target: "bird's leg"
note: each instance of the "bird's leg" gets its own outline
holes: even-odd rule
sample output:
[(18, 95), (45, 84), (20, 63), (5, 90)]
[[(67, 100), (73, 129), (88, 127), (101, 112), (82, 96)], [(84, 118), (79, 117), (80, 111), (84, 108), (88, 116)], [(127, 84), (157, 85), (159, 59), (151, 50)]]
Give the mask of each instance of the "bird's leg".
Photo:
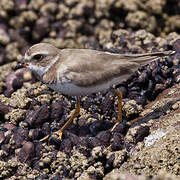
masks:
[[(77, 97), (76, 100), (76, 108), (70, 118), (63, 126), (60, 130), (59, 130), (54, 133), (58, 135), (60, 140), (62, 141), (62, 136), (63, 132), (71, 123), (75, 117), (79, 115), (80, 111), (80, 98)], [(46, 136), (42, 139), (40, 140), (41, 142), (47, 140), (49, 137), (49, 135)]]
[(78, 97), (76, 100), (76, 108), (70, 118), (63, 126), (59, 131), (58, 131), (54, 133), (58, 134), (60, 140), (62, 140), (62, 136), (63, 132), (71, 123), (75, 117), (79, 115), (80, 111), (80, 100)]
[(113, 88), (111, 88), (111, 90), (118, 98), (118, 121), (114, 126), (112, 129), (113, 130), (116, 126), (118, 124), (122, 122), (122, 102), (123, 96), (121, 91), (117, 90), (116, 90)]

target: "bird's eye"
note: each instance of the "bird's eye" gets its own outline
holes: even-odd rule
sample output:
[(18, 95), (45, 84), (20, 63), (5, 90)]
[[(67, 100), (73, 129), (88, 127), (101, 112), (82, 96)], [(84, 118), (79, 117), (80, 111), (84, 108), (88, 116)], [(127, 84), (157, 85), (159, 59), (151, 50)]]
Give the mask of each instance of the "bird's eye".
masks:
[(32, 58), (36, 60), (41, 60), (43, 57), (43, 55), (39, 54), (36, 55)]

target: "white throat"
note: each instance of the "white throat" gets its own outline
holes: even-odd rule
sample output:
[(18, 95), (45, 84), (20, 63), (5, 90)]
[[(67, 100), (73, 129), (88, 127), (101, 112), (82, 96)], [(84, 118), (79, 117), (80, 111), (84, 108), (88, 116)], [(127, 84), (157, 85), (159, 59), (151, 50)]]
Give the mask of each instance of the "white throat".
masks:
[(35, 65), (34, 64), (30, 64), (29, 63), (28, 68), (36, 73), (41, 77), (56, 63), (59, 58), (59, 55), (56, 55), (50, 62), (48, 66), (44, 67)]

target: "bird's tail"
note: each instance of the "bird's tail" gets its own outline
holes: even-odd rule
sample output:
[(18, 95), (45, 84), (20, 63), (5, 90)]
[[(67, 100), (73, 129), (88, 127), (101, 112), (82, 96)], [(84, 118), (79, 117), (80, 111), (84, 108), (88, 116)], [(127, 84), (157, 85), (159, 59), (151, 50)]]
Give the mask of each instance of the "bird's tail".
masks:
[(176, 52), (174, 51), (165, 51), (161, 52), (155, 52), (151, 53), (137, 54), (128, 54), (126, 55), (125, 53), (124, 57), (129, 61), (138, 63), (142, 65), (147, 64), (149, 62), (156, 60), (160, 57), (172, 55)]

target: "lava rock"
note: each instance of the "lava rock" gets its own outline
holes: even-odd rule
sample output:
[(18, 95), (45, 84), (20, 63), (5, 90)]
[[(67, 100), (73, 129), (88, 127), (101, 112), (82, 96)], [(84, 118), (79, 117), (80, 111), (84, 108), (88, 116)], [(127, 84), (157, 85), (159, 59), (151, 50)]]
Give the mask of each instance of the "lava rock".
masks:
[(51, 130), (49, 122), (45, 122), (42, 127), (41, 130), (42, 132), (45, 136), (50, 134)]
[(103, 144), (98, 138), (94, 137), (90, 137), (88, 140), (89, 144), (89, 147), (92, 148), (99, 146), (101, 146)]
[(174, 42), (173, 47), (173, 48), (176, 52), (180, 53), (180, 39), (178, 39)]
[(0, 102), (0, 118), (1, 120), (4, 119), (4, 115), (8, 113), (9, 112), (11, 108), (8, 106)]
[(6, 123), (2, 126), (8, 130), (13, 130), (16, 126), (14, 124), (10, 123)]
[(21, 147), (21, 146), (24, 142), (28, 140), (28, 136), (29, 132), (28, 129), (26, 129), (21, 127), (17, 127), (12, 130), (14, 142), (15, 142), (14, 147), (14, 148), (18, 148)]
[(137, 143), (143, 141), (145, 137), (147, 137), (150, 133), (150, 128), (147, 126), (141, 126), (137, 131), (137, 132), (135, 136), (135, 142)]
[(35, 148), (33, 143), (28, 141), (29, 142), (25, 142), (23, 146), (19, 152), (18, 155), (18, 160), (22, 163), (26, 163), (30, 164), (32, 160), (32, 159), (35, 155)]
[(51, 119), (56, 120), (60, 120), (63, 113), (63, 105), (62, 101), (57, 101), (51, 104), (51, 116), (50, 114)]
[(125, 135), (127, 132), (129, 127), (130, 126), (125, 123), (120, 123), (113, 129), (113, 133), (116, 132), (121, 133), (119, 134)]
[(108, 113), (108, 115), (112, 114), (113, 110), (114, 112), (113, 106), (114, 108), (114, 102), (112, 97), (111, 99), (108, 95), (108, 93), (105, 97), (105, 98), (102, 103), (101, 102), (100, 109), (101, 109), (103, 114)]
[(111, 135), (110, 131), (101, 131), (101, 132), (97, 134), (96, 138), (100, 140), (100, 142), (103, 142), (101, 143), (107, 146), (109, 143), (111, 136)]
[(107, 130), (111, 128), (112, 127), (112, 123), (109, 121), (97, 120), (99, 121), (95, 121), (90, 124), (89, 129), (91, 133), (91, 135), (95, 136), (99, 131)]
[(2, 131), (0, 131), (0, 145), (5, 139), (4, 132)]
[(23, 78), (22, 76), (24, 72), (24, 69), (22, 70), (23, 69), (19, 70), (15, 73), (9, 74), (6, 78), (6, 90), (4, 94), (8, 97), (10, 97), (11, 94), (18, 89), (22, 87), (23, 83)]
[(72, 149), (73, 145), (72, 147), (72, 143), (70, 139), (65, 139), (61, 142), (60, 151), (64, 151), (66, 153), (70, 153)]
[(50, 120), (50, 111), (47, 104), (43, 104), (38, 110), (28, 110), (26, 116), (26, 120), (32, 128), (36, 127), (40, 127), (42, 124), (48, 120)]
[(115, 132), (113, 135), (113, 141), (111, 145), (111, 147), (113, 151), (122, 150), (124, 147), (124, 136), (122, 134)]
[(29, 138), (31, 138), (33, 140), (41, 139), (43, 136), (42, 130), (39, 128), (35, 128), (37, 129), (31, 129), (29, 132)]

